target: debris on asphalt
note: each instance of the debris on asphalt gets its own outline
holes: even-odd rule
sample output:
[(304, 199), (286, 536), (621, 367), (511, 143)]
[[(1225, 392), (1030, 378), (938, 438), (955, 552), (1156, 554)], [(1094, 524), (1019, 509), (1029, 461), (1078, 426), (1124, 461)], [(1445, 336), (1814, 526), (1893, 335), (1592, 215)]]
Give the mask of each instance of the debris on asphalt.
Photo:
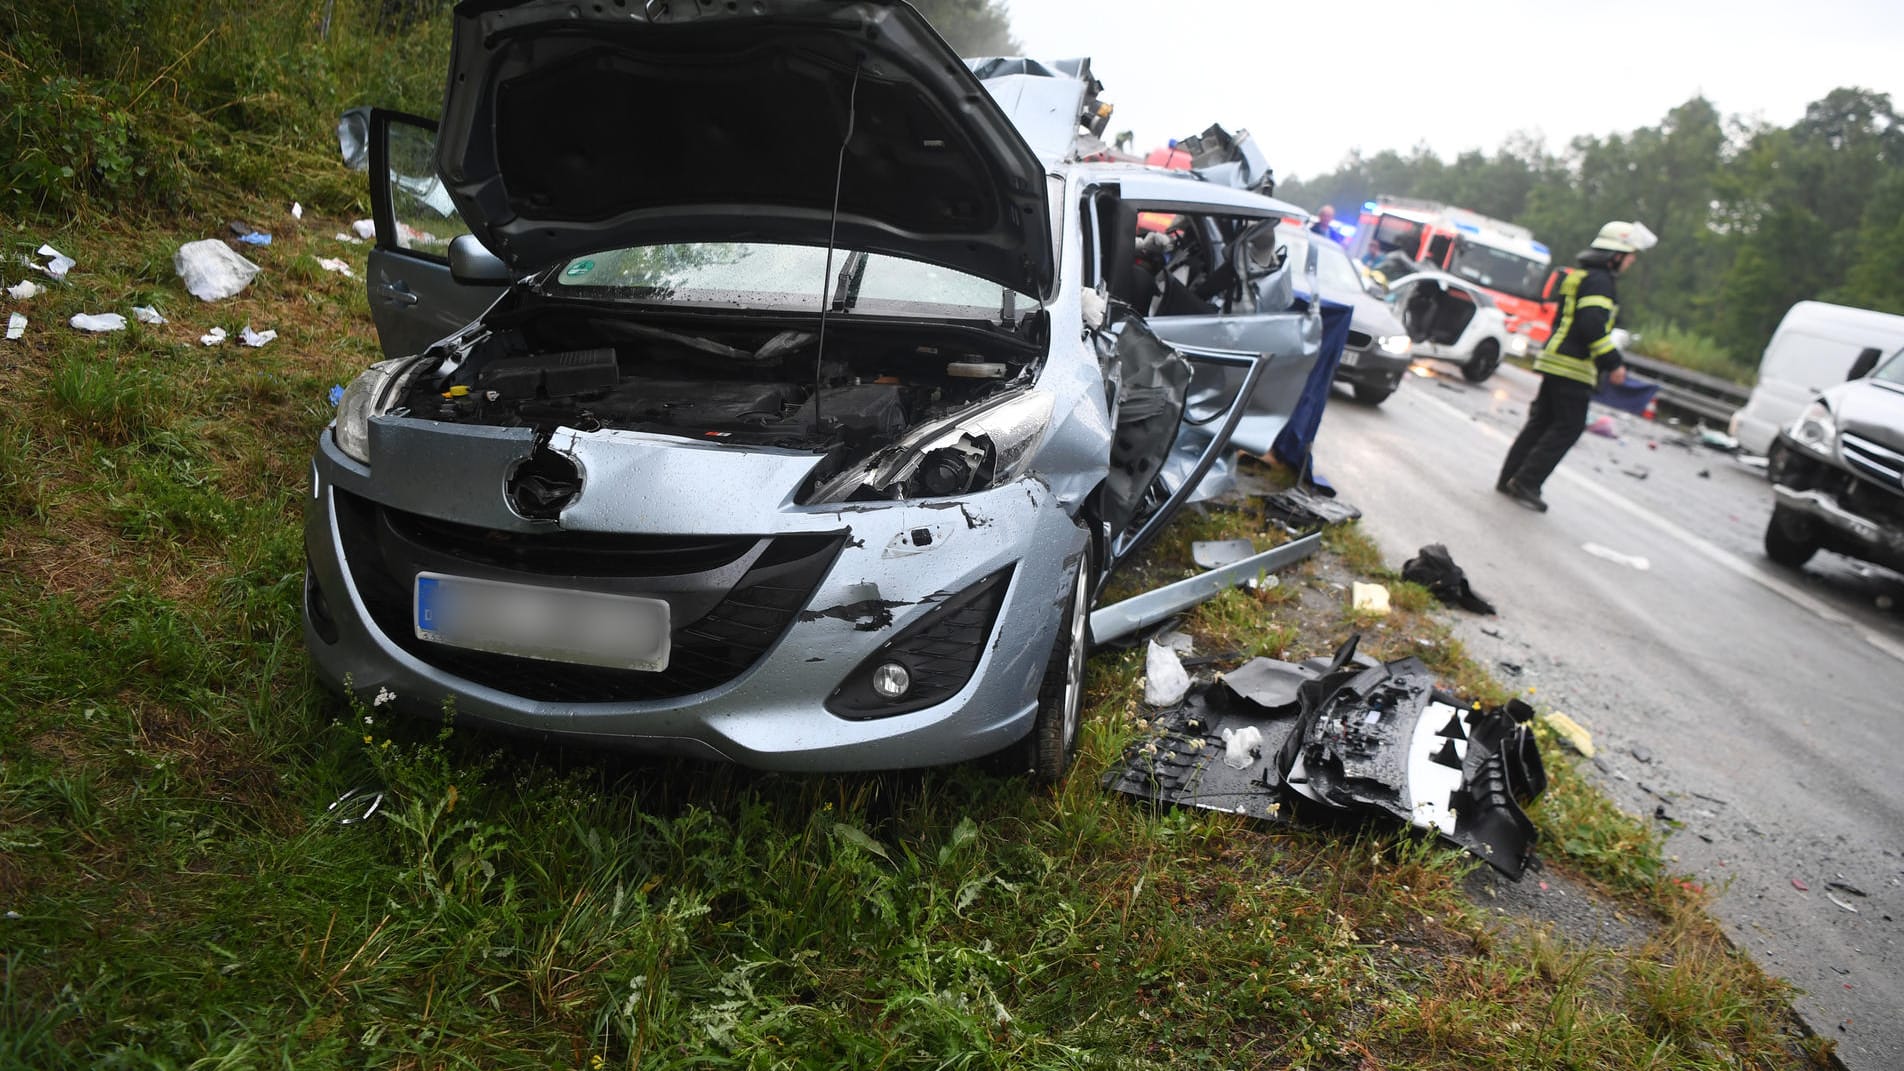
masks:
[(204, 301), (211, 302), (231, 297), (244, 290), (261, 269), (217, 239), (203, 239), (183, 244), (174, 256), (174, 267), (189, 292)]
[(1806, 892), (1810, 891), (1808, 885), (1799, 878), (1794, 877), (1790, 880), (1793, 887), (1799, 891)]
[(1197, 541), (1192, 543), (1192, 559), (1199, 568), (1214, 569), (1248, 558), (1256, 552), (1253, 542), (1247, 538), (1215, 541)]
[(154, 325), (162, 325), (168, 322), (162, 314), (153, 306), (134, 306), (132, 310), (138, 322)]
[(1559, 712), (1551, 712), (1540, 716), (1539, 721), (1555, 733), (1563, 743), (1582, 756), (1591, 759), (1596, 755), (1596, 749), (1590, 732), (1569, 716)]
[(1499, 630), (1487, 627), (1482, 627), (1481, 632), (1485, 635), (1497, 639), (1504, 639), (1503, 633)]
[(1711, 479), (1711, 469), (1702, 469), (1697, 474), (1698, 478), (1705, 479)]
[(1582, 545), (1582, 550), (1595, 557), (1629, 567), (1639, 571), (1649, 571), (1651, 566), (1648, 559), (1641, 556), (1629, 555), (1596, 543), (1587, 543)]
[(1832, 890), (1843, 892), (1856, 897), (1867, 898), (1868, 894), (1859, 888), (1843, 881), (1834, 880), (1826, 882), (1826, 888)]
[(1619, 438), (1614, 419), (1611, 415), (1602, 415), (1587, 426), (1587, 432), (1604, 438), (1615, 439)]
[(1354, 638), (1329, 659), (1303, 663), (1297, 702), (1286, 712), (1273, 714), (1235, 692), (1237, 673), (1189, 693), (1182, 704), (1151, 719), (1149, 730), (1102, 779), (1104, 788), (1156, 804), (1218, 810), (1279, 822), (1291, 808), (1396, 819), (1461, 847), (1516, 881), (1537, 862), (1533, 849), (1538, 833), (1522, 809), (1545, 790), (1546, 776), (1537, 744), (1526, 726), (1534, 711), (1520, 701), (1479, 710), (1434, 687), (1434, 674), (1416, 658), (1376, 665), (1357, 655)]
[(1625, 475), (1640, 480), (1644, 480), (1650, 477), (1650, 469), (1646, 466), (1621, 467), (1620, 471)]
[(207, 347), (215, 346), (223, 342), (228, 335), (223, 327), (213, 327), (204, 335), (200, 337), (201, 344)]
[(30, 280), (24, 280), (19, 283), (7, 288), (8, 295), (15, 300), (25, 301), (32, 298), (45, 291), (44, 287)]
[(1383, 615), (1390, 613), (1390, 597), (1388, 589), (1384, 585), (1354, 582), (1352, 592), (1352, 610)]
[(1147, 646), (1144, 700), (1153, 707), (1169, 707), (1180, 703), (1191, 686), (1191, 680), (1175, 652), (1152, 640)]
[(1500, 661), (1497, 664), (1500, 669), (1511, 676), (1518, 677), (1522, 675), (1524, 671), (1524, 667), (1520, 664), (1506, 661)]
[(43, 244), (37, 251), (36, 255), (50, 258), (46, 264), (40, 264), (30, 259), (25, 260), (26, 263), (56, 280), (64, 280), (66, 276), (76, 265), (76, 260), (60, 252), (48, 244)]
[(318, 258), (318, 265), (328, 271), (341, 274), (347, 278), (355, 277), (350, 263), (340, 258)]
[(1473, 591), (1464, 572), (1453, 560), (1444, 544), (1431, 544), (1421, 548), (1415, 557), (1404, 563), (1401, 579), (1424, 586), (1444, 605), (1456, 606), (1482, 615), (1495, 615), (1497, 609), (1487, 600)]
[(255, 348), (260, 348), (278, 338), (276, 330), (266, 330), (262, 332), (254, 331), (248, 323), (241, 331), (240, 340), (244, 346)]
[(1291, 531), (1300, 531), (1343, 523), (1362, 517), (1361, 511), (1352, 505), (1333, 496), (1312, 493), (1299, 487), (1292, 487), (1264, 497), (1262, 501), (1270, 517)]
[(1701, 425), (1697, 431), (1697, 437), (1701, 445), (1726, 453), (1737, 453), (1741, 447), (1739, 441), (1732, 436)]
[(80, 313), (70, 317), (69, 323), (73, 328), (90, 333), (104, 333), (124, 330), (127, 325), (126, 317), (117, 313), (90, 314)]
[(1653, 756), (1650, 750), (1641, 745), (1634, 744), (1629, 750), (1633, 758), (1643, 764), (1651, 764), (1653, 760)]
[(1857, 907), (1831, 893), (1827, 892), (1825, 895), (1827, 900), (1844, 910), (1850, 913), (1860, 913)]
[(24, 331), (28, 324), (27, 317), (17, 312), (9, 315), (5, 336), (7, 340), (17, 340), (23, 337)]

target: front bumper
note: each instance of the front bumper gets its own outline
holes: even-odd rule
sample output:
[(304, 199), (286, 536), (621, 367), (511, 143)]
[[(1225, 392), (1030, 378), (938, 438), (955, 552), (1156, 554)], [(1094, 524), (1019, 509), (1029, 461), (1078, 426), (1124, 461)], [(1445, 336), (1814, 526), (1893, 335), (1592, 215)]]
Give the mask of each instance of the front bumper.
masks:
[(1340, 383), (1375, 386), (1390, 390), (1398, 388), (1412, 361), (1411, 355), (1392, 356), (1373, 345), (1363, 349), (1346, 349), (1335, 373), (1334, 380)]
[(1772, 448), (1771, 479), (1778, 508), (1814, 521), (1821, 546), (1832, 551), (1904, 570), (1904, 490), (1888, 487), (1876, 482), (1781, 435)]
[[(814, 771), (892, 769), (963, 761), (996, 751), (1029, 732), (1073, 563), (1088, 537), (1035, 477), (953, 501), (796, 507), (739, 477), (770, 462), (744, 451), (629, 441), (575, 441), (569, 446), (586, 472), (603, 474), (603, 493), (565, 513), (560, 554), (613, 554), (625, 539), (656, 553), (640, 565), (573, 565), (569, 571), (674, 600), (676, 663), (657, 676), (544, 663), (498, 670), (499, 660), (405, 636), (408, 590), (417, 568), (483, 574), (496, 560), (467, 534), (492, 528), (500, 539), (520, 539), (529, 526), (508, 513), (498, 488), (469, 470), (474, 494), (440, 478), (428, 488), (412, 479), (405, 461), (425, 451), (421, 440), (373, 457), (391, 457), (381, 479), (338, 451), (326, 433), (315, 456), (305, 535), (310, 572), (305, 619), (307, 645), (321, 680), (366, 698), (387, 688), (401, 709), (430, 716), (452, 702), (457, 718), (639, 751), (692, 755), (767, 769)], [(878, 719), (848, 720), (826, 710), (827, 699), (863, 660), (949, 598), (1002, 571), (1011, 574), (998, 614), (972, 676), (951, 698), (925, 709)], [(517, 433), (499, 430), (461, 444), (466, 465)], [(754, 548), (737, 565), (712, 543)], [(736, 655), (733, 644), (749, 633), (755, 646)], [(734, 493), (707, 496), (694, 489), (725, 486)]]

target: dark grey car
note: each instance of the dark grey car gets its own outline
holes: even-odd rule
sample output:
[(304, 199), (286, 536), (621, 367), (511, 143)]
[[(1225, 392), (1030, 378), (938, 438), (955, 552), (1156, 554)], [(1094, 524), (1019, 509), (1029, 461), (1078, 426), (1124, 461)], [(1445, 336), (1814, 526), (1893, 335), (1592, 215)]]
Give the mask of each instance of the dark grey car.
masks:
[(1351, 306), (1352, 316), (1349, 338), (1334, 380), (1351, 388), (1357, 400), (1370, 405), (1381, 405), (1400, 385), (1412, 361), (1412, 342), (1387, 302), (1368, 293), (1360, 273), (1345, 250), (1332, 240), (1312, 241), (1321, 237), (1299, 227), (1279, 227), (1278, 237), (1286, 242), (1291, 260), (1304, 264), (1311, 244), (1317, 252), (1317, 286), (1325, 300)]

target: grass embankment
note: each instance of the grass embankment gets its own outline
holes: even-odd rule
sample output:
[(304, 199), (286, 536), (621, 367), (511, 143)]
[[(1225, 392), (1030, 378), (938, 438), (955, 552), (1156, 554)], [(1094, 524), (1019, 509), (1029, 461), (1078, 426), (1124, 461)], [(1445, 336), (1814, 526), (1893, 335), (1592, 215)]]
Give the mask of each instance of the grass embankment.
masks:
[[(1606, 890), (1651, 931), (1635, 948), (1588, 948), (1542, 931), (1495, 927), (1460, 891), (1469, 860), (1401, 834), (1267, 830), (1221, 814), (1150, 812), (1095, 787), (1141, 717), (1139, 653), (1096, 658), (1080, 769), (1055, 793), (963, 768), (875, 777), (792, 777), (554, 754), (463, 731), (448, 735), (337, 703), (312, 686), (299, 641), (300, 511), (310, 442), (329, 417), (326, 391), (376, 355), (361, 283), (319, 270), (313, 258), (340, 254), (337, 218), (292, 225), (276, 202), (250, 209), (278, 241), (251, 254), (266, 271), (241, 298), (208, 307), (185, 295), (170, 272), (171, 249), (222, 227), (222, 220), (139, 229), (92, 222), (6, 238), (6, 258), (48, 240), (81, 261), (68, 283), (26, 303), (29, 334), (0, 352), (0, 689), (0, 1067), (707, 1067), (711, 1066), (1709, 1068), (1789, 1065), (1796, 1057), (1779, 988), (1726, 948), (1695, 894), (1664, 875), (1654, 834), (1610, 805), (1549, 745), (1555, 785), (1535, 811), (1550, 866)], [(1326, 652), (1359, 627), (1382, 656), (1414, 652), (1478, 698), (1503, 695), (1436, 621), (1425, 591), (1397, 584), (1395, 616), (1355, 621), (1330, 575), (1389, 577), (1370, 542), (1349, 528), (1275, 591), (1226, 593), (1187, 620), (1204, 649), (1300, 657)], [(1189, 539), (1263, 533), (1263, 517), (1246, 508), (1180, 522), (1150, 556), (1152, 576), (1184, 571)], [(64, 326), (67, 316), (155, 302), (173, 323), (90, 337)], [(358, 785), (387, 792), (382, 816), (345, 827), (325, 807)], [(250, 325), (282, 336), (264, 350), (198, 346), (205, 328)]]

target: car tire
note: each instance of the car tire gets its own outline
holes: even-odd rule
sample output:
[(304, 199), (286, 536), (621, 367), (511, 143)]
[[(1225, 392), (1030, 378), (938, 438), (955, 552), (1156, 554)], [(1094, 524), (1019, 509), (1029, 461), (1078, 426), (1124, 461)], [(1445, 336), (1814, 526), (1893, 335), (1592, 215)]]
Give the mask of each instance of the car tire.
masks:
[(1085, 670), (1090, 647), (1089, 636), (1090, 601), (1096, 569), (1095, 545), (1087, 541), (1073, 576), (1073, 586), (1065, 597), (1066, 615), (1046, 668), (1039, 694), (1039, 707), (1033, 730), (1019, 746), (1020, 770), (1028, 770), (1034, 782), (1051, 786), (1061, 782), (1073, 762), (1082, 720)]
[(1462, 369), (1463, 378), (1472, 383), (1481, 383), (1491, 377), (1499, 367), (1501, 362), (1501, 351), (1499, 346), (1493, 339), (1486, 339), (1479, 343), (1469, 361)]
[(1815, 521), (1786, 507), (1775, 507), (1764, 536), (1764, 545), (1767, 557), (1779, 565), (1794, 569), (1803, 567), (1821, 547), (1814, 530)]
[(1394, 392), (1394, 388), (1374, 384), (1358, 383), (1353, 385), (1353, 393), (1356, 400), (1360, 403), (1371, 406), (1379, 406), (1389, 398)]

